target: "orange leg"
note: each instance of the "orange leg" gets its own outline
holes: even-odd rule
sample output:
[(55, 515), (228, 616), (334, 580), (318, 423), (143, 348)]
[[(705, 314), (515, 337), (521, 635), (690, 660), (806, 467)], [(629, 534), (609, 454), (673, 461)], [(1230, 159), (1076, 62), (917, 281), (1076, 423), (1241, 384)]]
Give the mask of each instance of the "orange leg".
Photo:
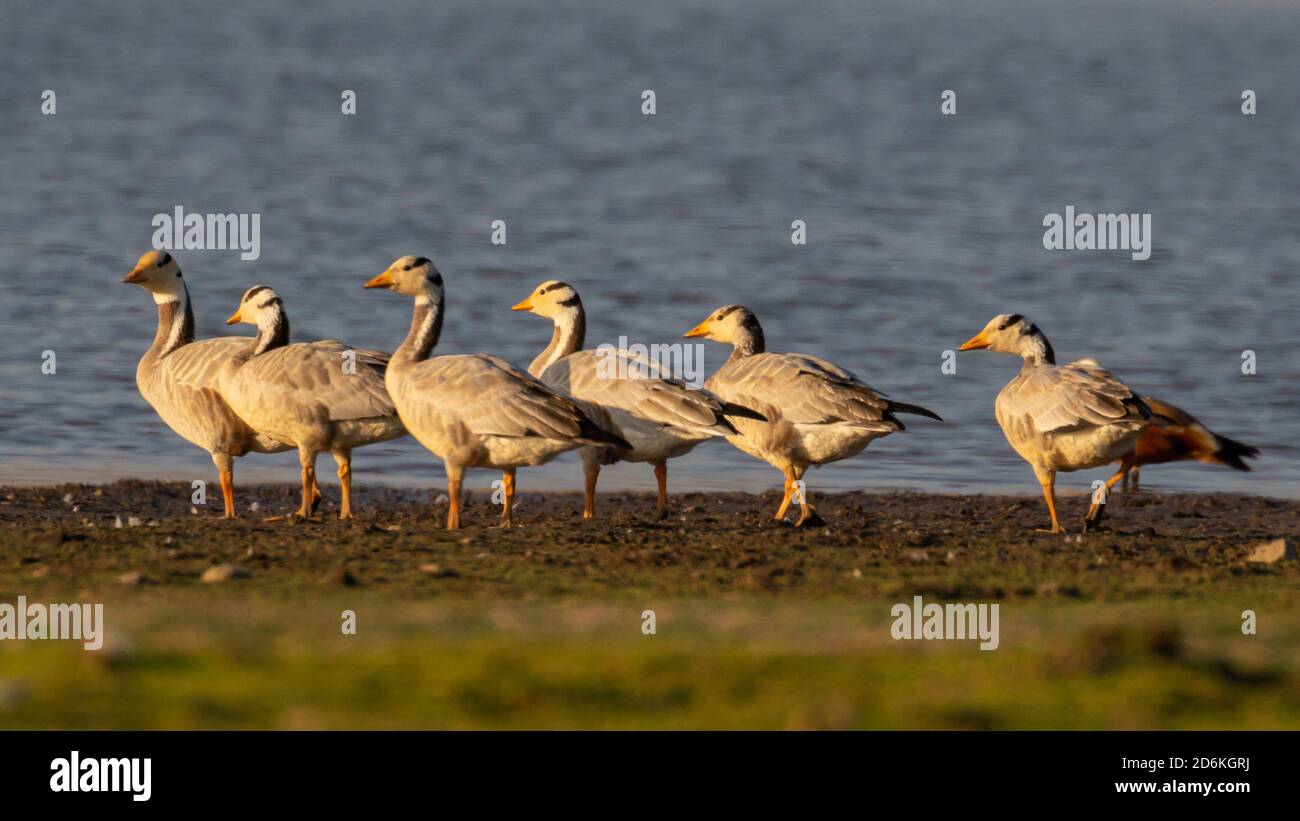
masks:
[(1131, 451), (1121, 459), (1119, 467), (1116, 473), (1109, 478), (1106, 483), (1108, 491), (1113, 488), (1118, 481), (1123, 480), (1123, 488), (1126, 492), (1129, 488), (1129, 474), (1134, 469), (1136, 460), (1136, 451)]
[(1055, 533), (1059, 533), (1063, 532), (1058, 519), (1054, 495), (1055, 471), (1047, 473), (1046, 477), (1040, 477), (1040, 483), (1042, 486), (1044, 497), (1051, 517), (1052, 527), (1050, 532)]
[(508, 528), (512, 527), (512, 508), (515, 491), (515, 483), (516, 473), (514, 468), (503, 471), (503, 490), (504, 494), (503, 505), (503, 510), (501, 515), (500, 526), (504, 528)]
[(665, 461), (653, 463), (654, 474), (656, 478), (658, 487), (658, 500), (657, 511), (660, 518), (663, 518), (667, 512), (667, 469)]
[(1107, 491), (1112, 490), (1117, 483), (1122, 479), (1126, 479), (1131, 468), (1128, 464), (1126, 456), (1126, 461), (1122, 463), (1118, 472), (1107, 479), (1106, 484)]
[(233, 458), (230, 454), (220, 453), (212, 453), (212, 459), (219, 472), (219, 481), (223, 498), (224, 509), (223, 514), (224, 518), (230, 519), (237, 518), (235, 510), (233, 479)]
[(449, 508), (446, 526), (448, 530), (456, 530), (460, 528), (460, 514), (461, 472), (448, 470), (448, 486)]
[(233, 471), (223, 471), (220, 475), (220, 485), (223, 496), (224, 508), (224, 517), (228, 519), (236, 518), (234, 500)]
[(589, 520), (594, 518), (594, 507), (596, 486), (600, 468), (599, 464), (584, 465), (584, 501), (583, 520)]
[(775, 520), (780, 521), (784, 520), (789, 508), (795, 488), (794, 481), (795, 481), (793, 468), (788, 467), (783, 469), (784, 481), (784, 492), (782, 501), (774, 517)]
[[(795, 524), (796, 527), (813, 526), (824, 526), (825, 522), (816, 511), (808, 499), (806, 488), (799, 485), (792, 484), (792, 492), (797, 495), (801, 510), (800, 515)], [(794, 476), (796, 482), (802, 480), (807, 467), (795, 467)]]
[[(1091, 505), (1084, 522), (1084, 532), (1095, 529), (1099, 527), (1105, 512), (1105, 502), (1095, 502)], [(1132, 455), (1126, 456), (1119, 471), (1106, 481), (1104, 493), (1107, 501), (1114, 485), (1127, 474), (1127, 466), (1131, 464), (1129, 460)]]
[(300, 450), (302, 495), (300, 508), (296, 515), (302, 518), (310, 518), (314, 509), (313, 496), (316, 487), (315, 462), (315, 454), (304, 450)]
[[(338, 464), (338, 475), (341, 486), (341, 506), (339, 516), (340, 520), (352, 519), (351, 504), (351, 469), (350, 464), (351, 454), (347, 450), (334, 455)], [(319, 491), (317, 487), (316, 492), (316, 501), (319, 502)], [(315, 511), (315, 503), (311, 509)]]
[(1098, 491), (1100, 491), (1105, 499), (1109, 492), (1109, 485), (1104, 489), (1100, 489), (1094, 490), (1093, 496), (1094, 500), (1091, 504), (1088, 512), (1085, 517), (1082, 532), (1086, 533), (1090, 531), (1095, 530), (1100, 526), (1105, 510), (1105, 501), (1095, 501)]

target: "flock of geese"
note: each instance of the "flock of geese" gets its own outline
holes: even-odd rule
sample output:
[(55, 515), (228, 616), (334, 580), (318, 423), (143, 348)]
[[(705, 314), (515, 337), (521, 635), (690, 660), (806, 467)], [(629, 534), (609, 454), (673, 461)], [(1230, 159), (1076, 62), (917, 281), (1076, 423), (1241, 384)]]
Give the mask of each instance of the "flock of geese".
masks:
[[(409, 434), (444, 463), (448, 481), (448, 529), (460, 528), (462, 476), (469, 467), (502, 471), (502, 526), (511, 527), (516, 471), (578, 449), (585, 478), (584, 519), (595, 516), (595, 490), (601, 466), (621, 461), (650, 463), (657, 479), (659, 513), (667, 506), (667, 461), (716, 436), (782, 472), (785, 492), (774, 519), (783, 521), (792, 503), (800, 505), (797, 526), (824, 524), (800, 482), (808, 468), (855, 456), (876, 439), (904, 429), (899, 413), (942, 419), (923, 407), (891, 400), (844, 368), (814, 355), (770, 352), (755, 313), (737, 304), (717, 309), (684, 336), (709, 339), (733, 347), (727, 362), (695, 390), (625, 350), (614, 352), (639, 368), (611, 369), (628, 378), (610, 378), (600, 359), (610, 351), (584, 350), (586, 317), (578, 291), (562, 281), (546, 281), (513, 308), (551, 320), (552, 340), (524, 371), (490, 354), (432, 356), (446, 316), (442, 275), (427, 257), (403, 256), (363, 286), (390, 290), (413, 299), (413, 316), (406, 337), (392, 354), (349, 347), (340, 341), (291, 342), (289, 321), (282, 300), (267, 286), (250, 287), (228, 321), (256, 326), (257, 336), (195, 340), (194, 311), (179, 265), (170, 253), (150, 250), (121, 281), (140, 285), (152, 294), (158, 310), (157, 334), (136, 369), (139, 392), (173, 431), (209, 453), (219, 473), (226, 518), (234, 518), (233, 457), (297, 449), (301, 467), (300, 517), (312, 517), (321, 500), (314, 463), (326, 451), (337, 461), (342, 497), (339, 518), (351, 518), (351, 462), (353, 449)], [(1038, 328), (1020, 315), (999, 315), (960, 348), (1014, 353), (1023, 359), (1022, 371), (996, 396), (995, 415), (1013, 449), (1030, 464), (1043, 489), (1053, 532), (1061, 532), (1054, 493), (1056, 473), (1120, 463), (1105, 489), (1122, 480), (1135, 489), (1142, 464), (1194, 459), (1249, 471), (1242, 459), (1259, 451), (1211, 431), (1182, 409), (1133, 391), (1090, 358), (1058, 366), (1051, 346)], [(1085, 531), (1100, 524), (1105, 499), (1095, 500), (1084, 522)]]

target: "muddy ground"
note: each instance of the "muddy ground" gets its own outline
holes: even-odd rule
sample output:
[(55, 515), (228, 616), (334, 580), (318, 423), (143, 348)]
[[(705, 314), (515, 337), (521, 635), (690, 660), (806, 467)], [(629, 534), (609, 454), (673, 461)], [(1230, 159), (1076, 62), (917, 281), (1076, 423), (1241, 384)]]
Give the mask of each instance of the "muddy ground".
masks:
[(350, 523), (335, 520), (336, 489), (326, 487), (326, 502), (313, 522), (279, 517), (295, 508), (296, 487), (258, 486), (240, 489), (241, 520), (221, 521), (219, 497), (197, 509), (186, 484), (124, 481), (102, 486), (0, 488), (0, 587), (84, 587), (104, 584), (194, 586), (212, 565), (232, 564), (247, 572), (246, 587), (274, 587), (288, 595), (336, 585), (369, 587), (403, 596), (538, 597), (652, 592), (676, 596), (708, 596), (741, 592), (885, 597), (923, 592), (955, 600), (1053, 595), (1102, 600), (1161, 592), (1183, 595), (1253, 577), (1295, 582), (1300, 576), (1296, 561), (1262, 565), (1245, 561), (1251, 547), (1267, 539), (1300, 534), (1300, 502), (1246, 496), (1142, 493), (1112, 496), (1102, 532), (1078, 536), (1087, 497), (1062, 498), (1059, 511), (1072, 536), (1034, 532), (1048, 523), (1042, 500), (1028, 497), (845, 493), (815, 499), (829, 525), (806, 530), (771, 523), (779, 494), (689, 493), (674, 497), (667, 519), (658, 519), (651, 494), (615, 493), (600, 496), (597, 520), (583, 522), (578, 494), (522, 494), (513, 530), (492, 527), (499, 511), (484, 494), (470, 495), (459, 533), (441, 528), (447, 505), (441, 491), (359, 490)]
[[(1242, 496), (1143, 494), (1112, 497), (1105, 531), (1078, 538), (1086, 497), (1060, 500), (1070, 537), (1033, 532), (1048, 523), (1042, 500), (1027, 497), (845, 493), (815, 499), (830, 525), (805, 531), (770, 523), (778, 495), (681, 494), (661, 521), (648, 494), (602, 494), (596, 522), (582, 522), (578, 495), (524, 494), (511, 531), (488, 527), (498, 513), (483, 493), (471, 496), (460, 533), (444, 531), (441, 491), (359, 490), (356, 521), (339, 523), (332, 487), (319, 520), (278, 519), (296, 507), (296, 489), (284, 485), (241, 488), (239, 521), (218, 519), (219, 497), (192, 511), (189, 484), (126, 481), (98, 487), (0, 488), (0, 601), (104, 602), (107, 641), (98, 652), (71, 641), (0, 641), (0, 727), (177, 728), (1088, 728), (1300, 728), (1300, 561), (1247, 562), (1252, 545), (1300, 531), (1300, 502)], [(969, 641), (897, 641), (891, 633), (891, 606), (919, 594), (931, 602), (1001, 602), (1000, 642), (992, 653)], [(1242, 630), (1246, 609), (1257, 614), (1257, 631)]]

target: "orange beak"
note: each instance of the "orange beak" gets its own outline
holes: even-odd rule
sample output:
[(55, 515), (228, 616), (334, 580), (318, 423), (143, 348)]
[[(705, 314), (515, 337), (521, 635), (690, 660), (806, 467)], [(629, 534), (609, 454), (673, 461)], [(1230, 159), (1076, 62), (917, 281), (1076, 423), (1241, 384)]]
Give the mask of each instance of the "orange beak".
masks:
[(981, 332), (965, 342), (959, 348), (960, 351), (983, 349), (988, 348), (990, 344), (984, 335), (983, 330)]
[(511, 307), (511, 311), (531, 311), (533, 308), (529, 297)]
[(707, 319), (683, 334), (683, 338), (691, 338), (707, 336), (709, 332), (709, 322)]
[(241, 310), (237, 310), (226, 320), (225, 324), (230, 325), (236, 324), (241, 321)]
[(121, 281), (123, 283), (139, 283), (144, 281), (144, 269), (138, 267), (133, 269), (124, 276)]
[(387, 270), (372, 278), (365, 283), (363, 287), (368, 289), (373, 288), (390, 287), (395, 283), (389, 271)]

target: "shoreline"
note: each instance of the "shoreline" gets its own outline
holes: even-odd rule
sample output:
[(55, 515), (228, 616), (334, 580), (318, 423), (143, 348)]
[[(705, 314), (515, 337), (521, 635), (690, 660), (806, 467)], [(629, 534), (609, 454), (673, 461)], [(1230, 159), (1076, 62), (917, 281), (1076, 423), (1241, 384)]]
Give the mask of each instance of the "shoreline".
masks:
[(827, 526), (801, 529), (771, 521), (780, 493), (682, 493), (671, 496), (668, 517), (656, 516), (654, 493), (611, 493), (598, 496), (595, 520), (581, 519), (581, 493), (522, 493), (517, 500), (514, 529), (495, 528), (499, 511), (485, 491), (468, 492), (460, 532), (443, 529), (447, 503), (441, 489), (363, 488), (354, 493), (354, 520), (339, 522), (337, 489), (326, 486), (320, 512), (308, 522), (286, 516), (298, 507), (298, 488), (291, 485), (250, 485), (237, 494), (238, 520), (222, 520), (220, 494), (209, 486), (206, 506), (192, 504), (189, 484), (128, 481), (99, 486), (0, 488), (0, 588), (22, 583), (63, 586), (117, 584), (130, 573), (162, 586), (201, 587), (204, 570), (222, 563), (248, 569), (251, 588), (270, 587), (293, 597), (338, 584), (341, 578), (399, 594), (436, 592), (456, 597), (607, 596), (652, 590), (665, 595), (725, 595), (741, 591), (790, 595), (892, 595), (937, 589), (996, 598), (1067, 588), (1073, 597), (1106, 599), (1146, 593), (1216, 593), (1267, 577), (1300, 581), (1300, 563), (1252, 564), (1246, 558), (1255, 545), (1300, 533), (1300, 502), (1232, 494), (1114, 494), (1101, 532), (1078, 533), (1090, 500), (1084, 493), (1058, 499), (1065, 535), (1037, 532), (1049, 523), (1043, 500), (1029, 496), (846, 492), (812, 497)]
[[(106, 490), (118, 485), (144, 486), (189, 487), (192, 480), (170, 470), (155, 475), (84, 479), (70, 478), (58, 480), (42, 479), (0, 481), (0, 503), (10, 495), (17, 497), (62, 492)], [(906, 486), (840, 487), (832, 485), (822, 490), (810, 483), (814, 505), (819, 498), (852, 495), (871, 497), (909, 495), (919, 497), (952, 498), (989, 497), (1043, 500), (1041, 493), (1032, 481), (1006, 486), (993, 485), (979, 494), (961, 490), (932, 490)], [(375, 482), (373, 475), (358, 481), (363, 472), (357, 469), (354, 473), (353, 498), (360, 498), (364, 495), (409, 497), (415, 494), (445, 493), (446, 478), (439, 472), (426, 484), (386, 484)], [(1145, 481), (1138, 496), (1197, 497), (1224, 497), (1258, 499), (1300, 506), (1300, 497), (1232, 490), (1207, 491), (1183, 487), (1167, 487)], [(745, 497), (763, 498), (773, 495), (780, 499), (780, 482), (754, 489), (698, 490), (685, 481), (683, 490), (675, 490), (670, 476), (669, 498), (692, 496)], [(286, 489), (298, 492), (298, 483), (257, 478), (241, 483), (236, 475), (236, 498), (248, 493), (278, 496)], [(654, 477), (628, 487), (614, 484), (606, 490), (603, 471), (596, 498), (654, 495)], [(554, 498), (583, 496), (580, 484), (570, 487), (567, 483), (554, 490), (537, 489), (543, 482), (534, 482), (531, 487), (520, 481), (519, 498), (531, 497)], [(469, 495), (490, 492), (493, 479), (500, 477), (498, 472), (485, 469), (475, 469), (468, 473), (464, 488)], [(1086, 483), (1062, 484), (1056, 486), (1057, 499), (1090, 497), (1092, 490)], [(331, 470), (318, 470), (320, 486), (328, 496), (338, 496), (338, 485)], [(212, 478), (204, 480), (220, 502), (219, 487), (214, 474)], [(1112, 500), (1123, 498), (1127, 494), (1117, 487), (1111, 494)], [(285, 471), (262, 471), (257, 476), (272, 475), (279, 478)]]
[[(811, 493), (869, 492), (874, 493), (908, 492), (949, 495), (980, 494), (1038, 496), (1040, 489), (1027, 465), (1011, 452), (991, 454), (983, 467), (958, 470), (951, 465), (926, 463), (922, 453), (880, 449), (874, 456), (845, 460), (810, 471), (806, 478)], [(75, 484), (106, 485), (121, 481), (184, 482), (203, 480), (213, 487), (217, 481), (216, 471), (203, 453), (167, 450), (154, 457), (128, 456), (87, 463), (74, 463), (59, 455), (47, 461), (34, 461), (23, 456), (7, 458), (0, 473), (0, 487), (37, 488)], [(781, 474), (764, 463), (745, 457), (725, 443), (712, 442), (669, 464), (669, 493), (731, 491), (755, 494), (781, 489)], [(1143, 488), (1158, 493), (1189, 494), (1229, 492), (1300, 501), (1300, 484), (1290, 483), (1276, 465), (1260, 463), (1250, 474), (1188, 462), (1153, 466), (1143, 474)], [(354, 487), (398, 489), (446, 487), (443, 465), (426, 453), (371, 453), (369, 448), (354, 463)], [(518, 484), (522, 493), (545, 491), (582, 492), (584, 475), (575, 455), (570, 452), (545, 465), (520, 470)], [(297, 483), (299, 470), (296, 454), (289, 452), (236, 460), (235, 487)], [(602, 468), (599, 491), (605, 493), (654, 491), (655, 479), (647, 464), (620, 463)], [(1058, 495), (1089, 493), (1093, 480), (1106, 479), (1115, 471), (1109, 466), (1060, 476), (1057, 486)], [(485, 469), (468, 470), (465, 485), (472, 490), (487, 489), (500, 473)], [(327, 458), (318, 465), (321, 484), (336, 485), (332, 461)], [(382, 450), (391, 442), (373, 446)]]

